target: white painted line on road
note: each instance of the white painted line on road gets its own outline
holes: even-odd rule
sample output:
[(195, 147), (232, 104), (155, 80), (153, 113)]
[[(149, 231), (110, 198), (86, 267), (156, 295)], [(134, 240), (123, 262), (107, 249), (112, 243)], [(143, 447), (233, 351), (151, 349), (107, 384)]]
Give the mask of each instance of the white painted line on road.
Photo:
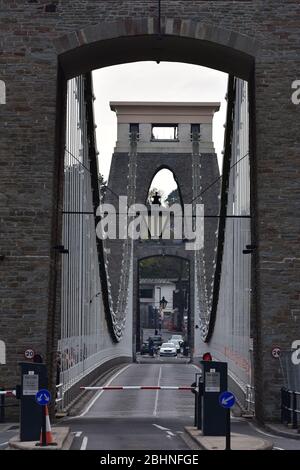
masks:
[[(155, 404), (153, 414), (153, 416), (156, 416), (157, 414), (158, 400), (159, 394), (159, 390), (156, 391)], [(159, 373), (158, 382), (157, 386), (160, 386), (160, 383), (162, 371), (162, 367), (160, 365)]]
[(273, 447), (273, 450), (285, 450), (283, 448), (277, 447)]
[(173, 432), (169, 431), (167, 431), (167, 434), (170, 436), (175, 436), (175, 434)]
[[(102, 389), (92, 400), (84, 411), (77, 417), (74, 418), (76, 418), (85, 416), (91, 408), (104, 392)], [(108, 386), (122, 373), (130, 367), (132, 366), (132, 364), (128, 364), (116, 373), (106, 384), (106, 386)]]
[(169, 429), (159, 425), (155, 424), (152, 425), (154, 426), (161, 430), (165, 431), (169, 431)]
[(75, 437), (80, 437), (82, 433), (82, 430), (81, 432), (77, 432), (75, 433)]
[(7, 442), (0, 443), (0, 446), (3, 446), (8, 444), (8, 440)]
[(182, 431), (176, 431), (177, 434), (184, 434), (184, 432)]
[(86, 450), (87, 445), (88, 441), (88, 437), (85, 436), (83, 439), (80, 449), (81, 450)]
[(253, 428), (253, 429), (259, 433), (264, 435), (268, 437), (279, 439), (288, 439), (284, 437), (283, 436), (275, 435), (270, 434), (262, 431), (254, 425), (251, 423), (248, 424)]

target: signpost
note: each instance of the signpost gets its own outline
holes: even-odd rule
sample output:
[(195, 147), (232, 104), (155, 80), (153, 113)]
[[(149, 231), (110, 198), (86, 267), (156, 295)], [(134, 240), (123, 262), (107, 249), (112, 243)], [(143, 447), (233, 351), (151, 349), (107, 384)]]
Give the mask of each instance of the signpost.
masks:
[(271, 353), (273, 357), (273, 358), (278, 359), (280, 357), (281, 349), (278, 347), (274, 347), (271, 352)]
[(235, 398), (234, 394), (228, 391), (225, 391), (219, 395), (219, 403), (222, 407), (226, 409), (226, 445), (225, 450), (231, 450), (231, 431), (230, 426), (231, 428), (230, 417), (230, 410), (233, 406), (235, 403)]
[(35, 396), (38, 391), (39, 385), (39, 376), (36, 374), (34, 374), (34, 371), (28, 371), (28, 373), (23, 375), (23, 395), (26, 396)]
[(205, 373), (205, 391), (208, 392), (220, 392), (220, 372), (218, 372), (214, 369), (210, 369), (210, 371)]
[(25, 350), (24, 355), (25, 358), (28, 359), (33, 359), (33, 358), (35, 354), (34, 350), (29, 348), (30, 349)]
[(51, 395), (49, 391), (46, 389), (41, 389), (36, 393), (35, 397), (36, 401), (39, 405), (43, 406), (42, 427), (42, 441), (41, 445), (43, 446), (47, 446), (46, 431), (46, 406), (50, 403), (51, 399)]

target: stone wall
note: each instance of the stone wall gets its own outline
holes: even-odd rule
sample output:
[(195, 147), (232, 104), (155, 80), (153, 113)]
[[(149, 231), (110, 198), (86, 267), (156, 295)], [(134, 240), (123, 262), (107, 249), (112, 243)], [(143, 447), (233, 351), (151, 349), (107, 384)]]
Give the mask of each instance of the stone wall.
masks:
[[(56, 99), (63, 89), (63, 73), (71, 76), (94, 67), (146, 58), (194, 62), (237, 74), (242, 78), (256, 78), (251, 82), (252, 142), (251, 152), (253, 196), (253, 238), (257, 246), (254, 265), (256, 286), (253, 316), (256, 326), (255, 351), (257, 403), (257, 412), (260, 420), (278, 418), (280, 379), (278, 365), (269, 354), (272, 346), (290, 347), (291, 341), (299, 337), (300, 309), (299, 260), (299, 108), (291, 102), (291, 83), (299, 77), (300, 2), (287, 0), (219, 1), (174, 0), (162, 2), (162, 33), (167, 35), (160, 44), (162, 48), (157, 52), (157, 20), (157, 3), (149, 0), (100, 1), (1, 0), (1, 79), (6, 83), (6, 104), (1, 105), (0, 148), (1, 157), (0, 193), (1, 236), (0, 241), (1, 269), (0, 327), (1, 337), (7, 344), (7, 366), (1, 366), (1, 385), (12, 386), (17, 382), (17, 362), (23, 359), (23, 352), (29, 345), (45, 356), (54, 348), (53, 326), (55, 319), (53, 280), (56, 262), (52, 248), (60, 239), (56, 232), (58, 184), (60, 180), (58, 163), (62, 146), (59, 129), (64, 120)], [(58, 59), (63, 69), (58, 69)]]

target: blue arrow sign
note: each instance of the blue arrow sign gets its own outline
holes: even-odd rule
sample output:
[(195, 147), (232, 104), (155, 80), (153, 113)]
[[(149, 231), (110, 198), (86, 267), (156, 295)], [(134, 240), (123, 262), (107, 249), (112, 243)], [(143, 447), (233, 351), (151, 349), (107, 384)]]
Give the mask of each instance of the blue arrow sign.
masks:
[(225, 391), (219, 395), (219, 403), (222, 407), (227, 408), (231, 408), (235, 403), (235, 398), (234, 394), (228, 391)]
[(51, 400), (51, 396), (50, 392), (46, 389), (42, 389), (38, 391), (35, 396), (36, 402), (40, 405), (47, 405), (49, 404)]

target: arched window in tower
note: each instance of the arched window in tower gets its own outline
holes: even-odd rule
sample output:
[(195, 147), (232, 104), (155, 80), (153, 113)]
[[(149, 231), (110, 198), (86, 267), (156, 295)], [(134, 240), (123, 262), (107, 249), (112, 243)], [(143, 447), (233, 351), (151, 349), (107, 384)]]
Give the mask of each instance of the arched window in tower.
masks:
[[(148, 191), (146, 204), (151, 214), (150, 223), (150, 239), (157, 239), (165, 238), (175, 239), (181, 239), (182, 235), (182, 227), (183, 217), (181, 194), (174, 175), (172, 171), (167, 168), (161, 168), (155, 175), (152, 180)], [(153, 212), (155, 207), (158, 211), (158, 215)]]
[(181, 198), (180, 191), (173, 172), (167, 168), (162, 168), (156, 173), (151, 182), (148, 193), (147, 199), (147, 203), (149, 204), (153, 203), (153, 197), (157, 194), (160, 198), (160, 204), (164, 207), (169, 207), (176, 203), (181, 204)]

